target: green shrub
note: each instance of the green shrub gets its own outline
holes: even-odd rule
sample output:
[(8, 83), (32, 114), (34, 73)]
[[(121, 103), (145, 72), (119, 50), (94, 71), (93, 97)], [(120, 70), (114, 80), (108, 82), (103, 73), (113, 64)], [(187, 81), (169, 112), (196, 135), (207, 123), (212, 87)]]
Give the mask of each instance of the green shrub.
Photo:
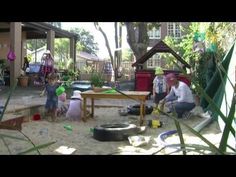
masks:
[(93, 85), (95, 87), (102, 87), (103, 86), (105, 81), (104, 80), (101, 73), (95, 72), (94, 71), (91, 75), (90, 80), (91, 81), (91, 85)]

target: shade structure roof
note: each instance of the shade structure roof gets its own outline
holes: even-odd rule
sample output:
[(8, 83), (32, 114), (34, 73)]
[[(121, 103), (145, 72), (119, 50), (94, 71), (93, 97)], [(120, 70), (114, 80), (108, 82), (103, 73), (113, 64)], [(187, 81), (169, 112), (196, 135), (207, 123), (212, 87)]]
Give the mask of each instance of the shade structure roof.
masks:
[(180, 62), (185, 66), (185, 67), (190, 68), (192, 67), (180, 56), (172, 49), (165, 43), (162, 41), (160, 41), (154, 46), (146, 53), (140, 58), (136, 60), (136, 62), (132, 64), (133, 67), (144, 63), (155, 54), (158, 53), (170, 53)]

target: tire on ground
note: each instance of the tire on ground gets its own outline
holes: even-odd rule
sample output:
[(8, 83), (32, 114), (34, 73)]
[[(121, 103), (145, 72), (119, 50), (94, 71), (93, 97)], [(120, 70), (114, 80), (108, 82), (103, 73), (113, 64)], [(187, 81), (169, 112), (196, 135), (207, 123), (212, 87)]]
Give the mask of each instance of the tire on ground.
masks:
[(128, 124), (118, 123), (116, 124), (105, 124), (98, 126), (95, 127), (93, 133), (94, 140), (95, 139), (101, 141), (119, 141), (128, 140), (128, 136), (131, 136), (137, 134), (139, 130), (136, 125), (132, 124)]

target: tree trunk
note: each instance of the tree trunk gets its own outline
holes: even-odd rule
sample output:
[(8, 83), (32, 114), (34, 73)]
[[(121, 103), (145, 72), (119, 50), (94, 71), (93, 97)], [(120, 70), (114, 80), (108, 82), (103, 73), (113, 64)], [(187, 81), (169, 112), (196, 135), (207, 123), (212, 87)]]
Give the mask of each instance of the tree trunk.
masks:
[(134, 53), (136, 60), (140, 58), (147, 52), (147, 48), (149, 44), (149, 40), (147, 32), (147, 23), (139, 23), (135, 24), (134, 22), (127, 22), (125, 23), (127, 30), (127, 41), (131, 48)]
[(117, 67), (118, 69), (118, 49), (117, 51), (118, 47), (118, 33), (117, 24), (119, 23), (115, 22), (114, 24), (115, 32), (115, 46), (116, 50), (115, 48), (114, 59), (114, 67), (115, 81), (117, 80), (118, 72)]
[[(122, 48), (122, 26), (120, 23), (119, 28), (119, 48)], [(122, 50), (120, 50), (119, 52), (119, 56), (118, 59), (119, 57), (118, 63), (118, 67), (120, 67), (122, 60)]]

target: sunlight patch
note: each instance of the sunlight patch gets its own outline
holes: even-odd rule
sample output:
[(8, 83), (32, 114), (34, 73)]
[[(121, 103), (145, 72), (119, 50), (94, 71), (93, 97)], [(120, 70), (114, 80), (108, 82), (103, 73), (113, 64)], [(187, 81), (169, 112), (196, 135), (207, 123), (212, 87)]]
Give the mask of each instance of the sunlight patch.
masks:
[(61, 146), (54, 151), (57, 152), (61, 154), (65, 154), (68, 155), (73, 153), (77, 150), (74, 148), (70, 148), (67, 146)]

